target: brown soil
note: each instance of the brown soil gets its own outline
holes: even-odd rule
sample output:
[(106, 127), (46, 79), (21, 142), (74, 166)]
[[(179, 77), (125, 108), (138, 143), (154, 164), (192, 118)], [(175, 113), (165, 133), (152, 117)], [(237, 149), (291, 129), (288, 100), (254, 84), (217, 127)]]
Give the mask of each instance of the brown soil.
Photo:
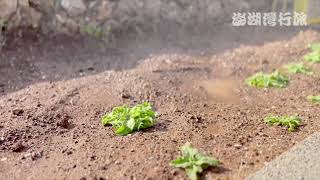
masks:
[[(46, 38), (26, 33), (23, 40), (12, 40), (1, 55), (0, 68), (0, 145), (0, 179), (186, 179), (184, 171), (168, 166), (169, 162), (180, 154), (179, 149), (183, 144), (189, 141), (197, 148), (218, 158), (223, 163), (220, 167), (207, 170), (203, 176), (208, 179), (243, 179), (309, 135), (320, 130), (319, 106), (314, 106), (305, 100), (307, 95), (319, 93), (320, 81), (318, 73), (313, 76), (293, 75), (287, 89), (265, 89), (259, 90), (248, 87), (243, 83), (246, 77), (260, 70), (269, 72), (286, 63), (298, 60), (307, 52), (307, 45), (320, 39), (320, 34), (313, 31), (295, 32), (274, 32), (269, 36), (265, 31), (249, 29), (237, 32), (233, 30), (215, 33), (208, 41), (197, 41), (200, 48), (194, 49), (195, 45), (191, 39), (186, 45), (183, 41), (154, 43), (158, 40), (147, 40), (140, 47), (133, 41), (102, 51), (80, 44), (86, 41), (57, 36)], [(116, 106), (126, 103), (132, 105), (144, 101), (152, 102), (158, 114), (156, 127), (124, 137), (115, 136), (111, 128), (102, 126), (100, 122), (101, 116)], [(270, 114), (282, 115), (299, 113), (303, 120), (303, 124), (298, 131), (290, 133), (283, 127), (269, 127), (263, 122), (263, 118)], [(319, 72), (320, 66), (315, 64), (314, 71)], [(244, 45), (232, 50), (239, 45)]]

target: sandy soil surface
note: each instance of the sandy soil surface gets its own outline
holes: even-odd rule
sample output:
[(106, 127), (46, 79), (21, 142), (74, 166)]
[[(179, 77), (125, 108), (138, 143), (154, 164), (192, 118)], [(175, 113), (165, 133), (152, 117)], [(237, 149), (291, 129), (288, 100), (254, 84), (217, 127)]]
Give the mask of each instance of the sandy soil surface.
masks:
[[(170, 167), (168, 162), (180, 154), (179, 149), (187, 140), (197, 148), (218, 158), (223, 163), (220, 167), (207, 170), (203, 176), (208, 179), (243, 179), (297, 143), (320, 129), (319, 107), (306, 102), (306, 96), (319, 93), (319, 65), (313, 66), (317, 73), (313, 76), (293, 75), (287, 89), (265, 89), (259, 90), (245, 86), (244, 80), (250, 75), (260, 70), (270, 72), (283, 64), (299, 60), (307, 51), (308, 43), (319, 41), (320, 33), (310, 30), (302, 32), (293, 31), (255, 30), (251, 29), (241, 30), (226, 27), (211, 34), (186, 40), (150, 39), (126, 41), (121, 42), (116, 46), (103, 51), (89, 46), (84, 40), (58, 36), (48, 37), (36, 36), (30, 33), (22, 33), (23, 41), (12, 37), (8, 45), (1, 54), (0, 69), (0, 179), (186, 179), (185, 173), (181, 170)], [(111, 127), (103, 127), (100, 122), (101, 116), (116, 106), (124, 104), (133, 105), (144, 101), (151, 101), (158, 113), (157, 123), (155, 127), (124, 137), (116, 136)], [(297, 132), (289, 133), (285, 128), (268, 126), (262, 121), (265, 116), (271, 114), (287, 115), (296, 113), (303, 118), (303, 124)]]

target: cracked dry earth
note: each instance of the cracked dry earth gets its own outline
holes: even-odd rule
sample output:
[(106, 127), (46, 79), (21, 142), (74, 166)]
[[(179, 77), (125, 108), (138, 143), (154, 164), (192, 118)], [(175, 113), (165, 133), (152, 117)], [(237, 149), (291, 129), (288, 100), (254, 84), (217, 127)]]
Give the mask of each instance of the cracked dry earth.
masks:
[[(308, 30), (297, 34), (291, 38), (258, 45), (243, 46), (213, 55), (202, 55), (196, 56), (177, 53), (171, 53), (159, 55), (150, 55), (131, 69), (111, 70), (85, 76), (55, 81), (44, 81), (24, 86), (19, 90), (4, 91), (0, 98), (0, 179), (187, 179), (184, 171), (170, 167), (168, 162), (180, 154), (179, 149), (185, 142), (190, 142), (198, 149), (219, 159), (222, 163), (220, 167), (206, 170), (203, 174), (204, 179), (243, 179), (297, 143), (320, 129), (319, 107), (306, 102), (307, 95), (320, 93), (319, 65), (314, 65), (315, 76), (293, 75), (288, 87), (284, 89), (255, 89), (245, 85), (244, 81), (247, 77), (260, 70), (270, 72), (284, 64), (298, 60), (308, 51), (308, 44), (319, 40), (320, 36), (318, 32)], [(144, 101), (150, 101), (158, 113), (157, 124), (152, 128), (123, 137), (116, 136), (110, 127), (103, 127), (100, 122), (101, 116), (116, 106), (124, 104), (133, 105)], [(297, 132), (290, 133), (283, 127), (269, 127), (262, 120), (268, 114), (284, 115), (296, 113), (303, 118), (303, 123)]]

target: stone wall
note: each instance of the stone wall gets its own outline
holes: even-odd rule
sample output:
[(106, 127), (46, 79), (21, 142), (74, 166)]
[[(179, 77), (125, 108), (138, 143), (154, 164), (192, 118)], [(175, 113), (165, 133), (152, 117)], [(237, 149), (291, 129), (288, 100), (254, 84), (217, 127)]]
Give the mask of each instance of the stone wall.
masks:
[(258, 8), (265, 7), (270, 1), (244, 0), (0, 0), (0, 16), (2, 24), (8, 29), (18, 26), (31, 26), (35, 28), (40, 28), (44, 32), (59, 32), (71, 34), (82, 33), (97, 37), (105, 37), (110, 35), (110, 33), (129, 32), (140, 33), (146, 31), (155, 32), (160, 29), (165, 29), (175, 27), (191, 27), (213, 24), (230, 19), (233, 12), (251, 8)]

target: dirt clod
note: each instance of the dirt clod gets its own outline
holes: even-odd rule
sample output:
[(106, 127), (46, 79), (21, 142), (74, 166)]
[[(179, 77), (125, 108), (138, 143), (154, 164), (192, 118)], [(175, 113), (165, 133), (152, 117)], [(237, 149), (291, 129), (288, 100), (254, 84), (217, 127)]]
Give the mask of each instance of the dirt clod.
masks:
[(17, 143), (13, 146), (11, 148), (12, 151), (15, 152), (23, 152), (21, 151), (25, 150), (26, 146), (21, 143), (23, 142), (19, 142)]
[(122, 91), (121, 96), (123, 99), (130, 99), (131, 97), (132, 96), (128, 93), (130, 92), (124, 91)]
[(57, 125), (57, 126), (67, 129), (71, 127), (71, 124), (69, 120), (72, 118), (66, 114), (61, 115), (63, 116), (59, 115), (57, 115), (58, 120)]
[(43, 151), (35, 151), (37, 152), (32, 152), (31, 155), (31, 160), (33, 160), (34, 161), (39, 159), (43, 157)]
[(234, 144), (234, 147), (237, 149), (239, 149), (243, 146), (240, 144)]
[(24, 110), (22, 109), (15, 109), (12, 111), (13, 115), (20, 116), (22, 116), (24, 112)]

